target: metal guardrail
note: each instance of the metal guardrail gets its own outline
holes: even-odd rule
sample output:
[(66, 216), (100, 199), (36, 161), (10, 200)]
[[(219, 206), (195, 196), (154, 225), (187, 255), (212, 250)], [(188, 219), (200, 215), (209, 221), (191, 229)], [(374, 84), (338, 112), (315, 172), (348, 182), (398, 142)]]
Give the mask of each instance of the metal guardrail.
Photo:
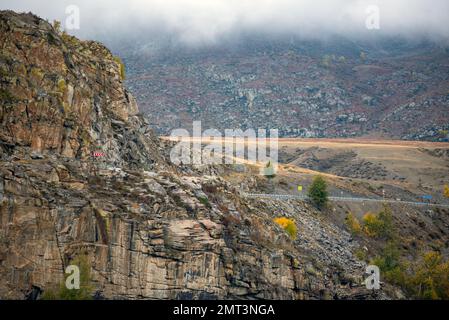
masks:
[[(329, 200), (335, 202), (364, 202), (387, 203), (392, 203), (408, 205), (419, 206), (440, 207), (445, 208), (449, 208), (449, 204), (442, 204), (422, 202), (404, 201), (400, 200), (388, 199), (379, 198), (381, 199), (370, 198), (352, 197), (328, 197)], [(268, 199), (289, 200), (300, 200), (304, 201), (308, 199), (308, 197), (303, 195), (298, 195), (276, 194), (265, 194), (247, 193), (243, 192), (242, 195), (248, 198), (264, 198)]]

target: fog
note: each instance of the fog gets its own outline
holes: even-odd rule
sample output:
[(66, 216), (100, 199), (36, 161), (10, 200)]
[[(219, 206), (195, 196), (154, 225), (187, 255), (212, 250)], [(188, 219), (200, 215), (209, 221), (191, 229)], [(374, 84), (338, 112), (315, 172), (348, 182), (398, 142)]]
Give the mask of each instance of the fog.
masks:
[[(57, 0), (1, 0), (0, 8), (24, 12), (30, 11), (50, 21), (56, 19), (65, 22), (68, 16), (65, 11), (68, 5), (77, 5), (80, 10), (80, 29), (67, 31), (83, 38), (96, 39), (125, 39), (137, 35), (141, 37), (169, 36), (179, 42), (192, 45), (216, 43), (225, 38), (236, 37), (240, 34), (254, 32), (273, 35), (282, 34), (292, 34), (306, 37), (315, 38), (337, 34), (352, 37), (364, 37), (374, 33), (381, 35), (404, 36), (410, 38), (428, 38), (446, 42), (449, 37), (449, 1), (445, 0), (266, 0), (100, 0)], [(367, 13), (367, 8), (373, 5), (379, 7), (379, 29), (375, 28), (371, 30), (366, 27), (366, 21), (372, 12)]]

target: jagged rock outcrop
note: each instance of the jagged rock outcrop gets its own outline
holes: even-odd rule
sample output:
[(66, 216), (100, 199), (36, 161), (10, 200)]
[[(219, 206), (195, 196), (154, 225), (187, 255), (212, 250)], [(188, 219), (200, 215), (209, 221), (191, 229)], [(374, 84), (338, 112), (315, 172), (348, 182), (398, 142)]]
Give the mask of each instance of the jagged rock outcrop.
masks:
[[(77, 257), (85, 256), (91, 271), (92, 295), (112, 299), (202, 299), (225, 298), (258, 299), (376, 298), (383, 294), (373, 295), (361, 286), (364, 266), (351, 255), (351, 236), (314, 215), (313, 210), (300, 203), (277, 204), (243, 199), (235, 188), (218, 176), (186, 175), (171, 167), (160, 150), (162, 146), (146, 126), (132, 97), (123, 89), (119, 65), (109, 51), (98, 43), (79, 40), (59, 32), (46, 22), (31, 14), (0, 12), (0, 63), (1, 81), (0, 138), (0, 298), (38, 298), (40, 293), (55, 287), (63, 280), (65, 267)], [(297, 218), (301, 235), (293, 242), (272, 220), (276, 211)], [(105, 154), (97, 161), (91, 154), (100, 151)]]
[(106, 152), (106, 162), (117, 166), (136, 165), (151, 167), (157, 156), (156, 146), (151, 139), (145, 138), (145, 134), (150, 134), (145, 127), (145, 120), (138, 115), (138, 107), (133, 97), (123, 88), (119, 63), (106, 47), (96, 42), (90, 41), (81, 41), (64, 33), (57, 32), (50, 24), (32, 15), (16, 15), (11, 12), (3, 12), (0, 20), (2, 52), (0, 58), (1, 90), (2, 105), (0, 111), (0, 138), (5, 152), (13, 153), (15, 148), (19, 148), (38, 158), (42, 153), (51, 152), (65, 157), (87, 160), (93, 152), (99, 149)]

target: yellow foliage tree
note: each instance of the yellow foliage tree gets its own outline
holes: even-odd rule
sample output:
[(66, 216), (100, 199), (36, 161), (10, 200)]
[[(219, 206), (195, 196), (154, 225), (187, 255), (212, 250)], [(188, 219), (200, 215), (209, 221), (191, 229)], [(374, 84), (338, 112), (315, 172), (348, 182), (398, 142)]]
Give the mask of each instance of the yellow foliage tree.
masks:
[(372, 237), (376, 237), (391, 238), (393, 234), (393, 220), (391, 212), (386, 206), (382, 211), (377, 214), (369, 213), (365, 214), (363, 218), (363, 223), (364, 225), (363, 230), (368, 236)]
[(358, 219), (350, 212), (349, 211), (345, 219), (346, 224), (348, 228), (353, 235), (356, 235), (361, 233), (362, 229), (361, 225)]
[(283, 228), (289, 235), (291, 239), (295, 240), (297, 236), (297, 227), (295, 222), (293, 219), (289, 219), (285, 217), (277, 217), (279, 218), (275, 218), (273, 221)]
[(375, 231), (376, 227), (374, 227), (378, 225), (378, 222), (377, 217), (374, 213), (368, 212), (363, 217), (364, 228), (363, 229), (366, 234), (371, 237), (375, 237), (377, 234)]
[(409, 284), (413, 287), (414, 291), (416, 297), (422, 299), (449, 299), (449, 261), (444, 262), (440, 253), (434, 251), (426, 253), (423, 257), (423, 262), (416, 271)]
[(449, 198), (449, 186), (447, 185), (445, 185), (444, 190), (444, 196), (448, 198)]

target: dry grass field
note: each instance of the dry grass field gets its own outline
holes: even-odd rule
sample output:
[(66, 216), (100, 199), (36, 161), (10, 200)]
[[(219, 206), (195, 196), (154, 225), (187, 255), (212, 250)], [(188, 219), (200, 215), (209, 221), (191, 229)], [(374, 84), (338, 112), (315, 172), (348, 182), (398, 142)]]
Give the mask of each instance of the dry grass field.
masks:
[[(263, 183), (264, 179), (258, 175), (259, 170), (263, 163), (256, 163), (243, 159), (235, 159), (236, 163), (240, 164), (240, 169), (235, 171), (231, 169), (227, 177), (233, 183), (241, 183), (253, 178), (259, 181), (258, 186), (263, 190), (272, 192), (293, 193), (297, 192), (297, 186), (302, 185), (305, 192), (314, 175), (320, 174), (326, 177), (329, 183), (331, 193), (336, 196), (385, 196), (390, 198), (414, 201), (419, 201), (423, 195), (432, 195), (435, 202), (447, 201), (442, 194), (444, 186), (449, 184), (449, 143), (441, 143), (410, 141), (363, 139), (303, 139), (281, 138), (278, 141), (279, 165), (276, 177), (270, 180), (268, 186)], [(248, 140), (238, 139), (232, 143), (248, 145)], [(211, 139), (201, 139), (203, 145), (211, 143)], [(224, 138), (217, 142), (226, 143), (232, 141)], [(199, 142), (199, 139), (190, 138), (190, 142)], [(166, 136), (164, 140), (173, 140)], [(267, 146), (271, 141), (267, 139)], [(242, 164), (246, 169), (242, 170)]]

